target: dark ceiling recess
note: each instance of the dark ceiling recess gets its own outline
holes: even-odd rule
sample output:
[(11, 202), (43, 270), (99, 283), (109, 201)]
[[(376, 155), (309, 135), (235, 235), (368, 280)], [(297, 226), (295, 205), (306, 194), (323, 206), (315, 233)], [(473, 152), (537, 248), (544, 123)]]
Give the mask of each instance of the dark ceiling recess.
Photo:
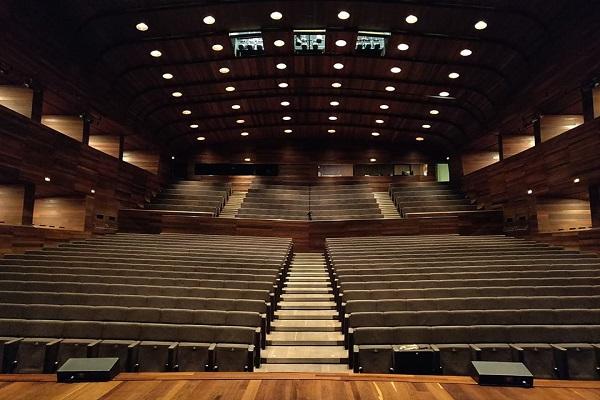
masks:
[[(47, 24), (43, 32), (53, 32), (55, 40), (70, 50), (82, 69), (93, 78), (99, 96), (120, 105), (129, 122), (172, 150), (245, 140), (276, 140), (290, 134), (297, 139), (318, 140), (334, 129), (339, 140), (368, 140), (385, 143), (422, 145), (414, 140), (423, 136), (426, 143), (447, 150), (455, 149), (486, 133), (503, 106), (536, 72), (536, 55), (551, 40), (555, 31), (575, 21), (576, 13), (563, 11), (576, 7), (572, 2), (539, 0), (455, 1), (188, 1), (142, 0), (133, 2), (65, 0), (53, 3), (37, 0), (48, 16), (35, 22)], [(245, 32), (246, 43), (237, 43), (231, 33)], [(341, 20), (341, 10), (350, 15)], [(24, 20), (33, 13), (22, 12)], [(201, 144), (195, 138), (206, 137)]]

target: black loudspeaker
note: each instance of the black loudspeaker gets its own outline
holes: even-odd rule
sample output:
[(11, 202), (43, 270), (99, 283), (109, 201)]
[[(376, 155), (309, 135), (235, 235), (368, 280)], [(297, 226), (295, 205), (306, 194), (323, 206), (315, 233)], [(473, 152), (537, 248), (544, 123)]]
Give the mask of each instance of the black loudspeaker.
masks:
[(119, 372), (119, 358), (70, 358), (57, 370), (57, 381), (65, 383), (74, 382), (91, 382), (108, 381), (115, 377)]
[(493, 386), (511, 386), (529, 388), (533, 387), (533, 375), (522, 362), (503, 362), (481, 361), (473, 361), (472, 364), (474, 371), (474, 378), (480, 385)]
[(394, 372), (401, 374), (429, 375), (440, 374), (440, 369), (439, 352), (436, 351), (429, 346), (406, 345), (404, 346), (393, 346), (394, 350)]

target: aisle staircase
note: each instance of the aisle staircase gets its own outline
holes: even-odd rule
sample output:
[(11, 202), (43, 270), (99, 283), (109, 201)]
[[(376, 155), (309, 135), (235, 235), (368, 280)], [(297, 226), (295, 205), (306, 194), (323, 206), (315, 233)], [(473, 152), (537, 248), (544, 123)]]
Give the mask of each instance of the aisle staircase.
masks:
[(271, 332), (267, 337), (267, 347), (262, 353), (262, 367), (256, 371), (265, 372), (352, 372), (347, 367), (348, 353), (344, 348), (340, 324), (323, 255), (316, 253), (295, 253), (276, 312), (276, 319), (272, 323)]
[(374, 192), (374, 196), (385, 219), (400, 219), (401, 217), (388, 192)]
[(247, 190), (243, 191), (234, 191), (229, 197), (224, 207), (219, 215), (220, 218), (235, 218), (235, 217), (245, 198), (247, 194)]

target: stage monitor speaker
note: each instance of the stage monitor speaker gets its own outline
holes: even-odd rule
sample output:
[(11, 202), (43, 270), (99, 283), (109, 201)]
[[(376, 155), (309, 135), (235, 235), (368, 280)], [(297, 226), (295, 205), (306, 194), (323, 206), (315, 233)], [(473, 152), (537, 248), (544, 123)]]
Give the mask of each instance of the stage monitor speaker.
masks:
[(512, 386), (529, 388), (533, 387), (533, 376), (524, 364), (520, 362), (505, 362), (483, 361), (473, 361), (472, 364), (474, 371), (474, 378), (480, 385), (497, 386)]
[(72, 382), (91, 382), (108, 381), (115, 377), (119, 372), (119, 358), (70, 358), (57, 370), (57, 381), (65, 383)]

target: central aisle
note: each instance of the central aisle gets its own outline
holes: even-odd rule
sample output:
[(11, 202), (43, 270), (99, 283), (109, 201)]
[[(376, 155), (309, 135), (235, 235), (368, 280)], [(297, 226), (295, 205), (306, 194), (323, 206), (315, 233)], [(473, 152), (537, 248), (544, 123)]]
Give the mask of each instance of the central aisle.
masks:
[(271, 332), (267, 337), (267, 346), (262, 355), (262, 367), (256, 372), (288, 371), (293, 372), (351, 372), (347, 365), (348, 353), (344, 348), (341, 327), (335, 305), (332, 290), (323, 255), (316, 253), (295, 253), (289, 271), (281, 299), (278, 303)]

